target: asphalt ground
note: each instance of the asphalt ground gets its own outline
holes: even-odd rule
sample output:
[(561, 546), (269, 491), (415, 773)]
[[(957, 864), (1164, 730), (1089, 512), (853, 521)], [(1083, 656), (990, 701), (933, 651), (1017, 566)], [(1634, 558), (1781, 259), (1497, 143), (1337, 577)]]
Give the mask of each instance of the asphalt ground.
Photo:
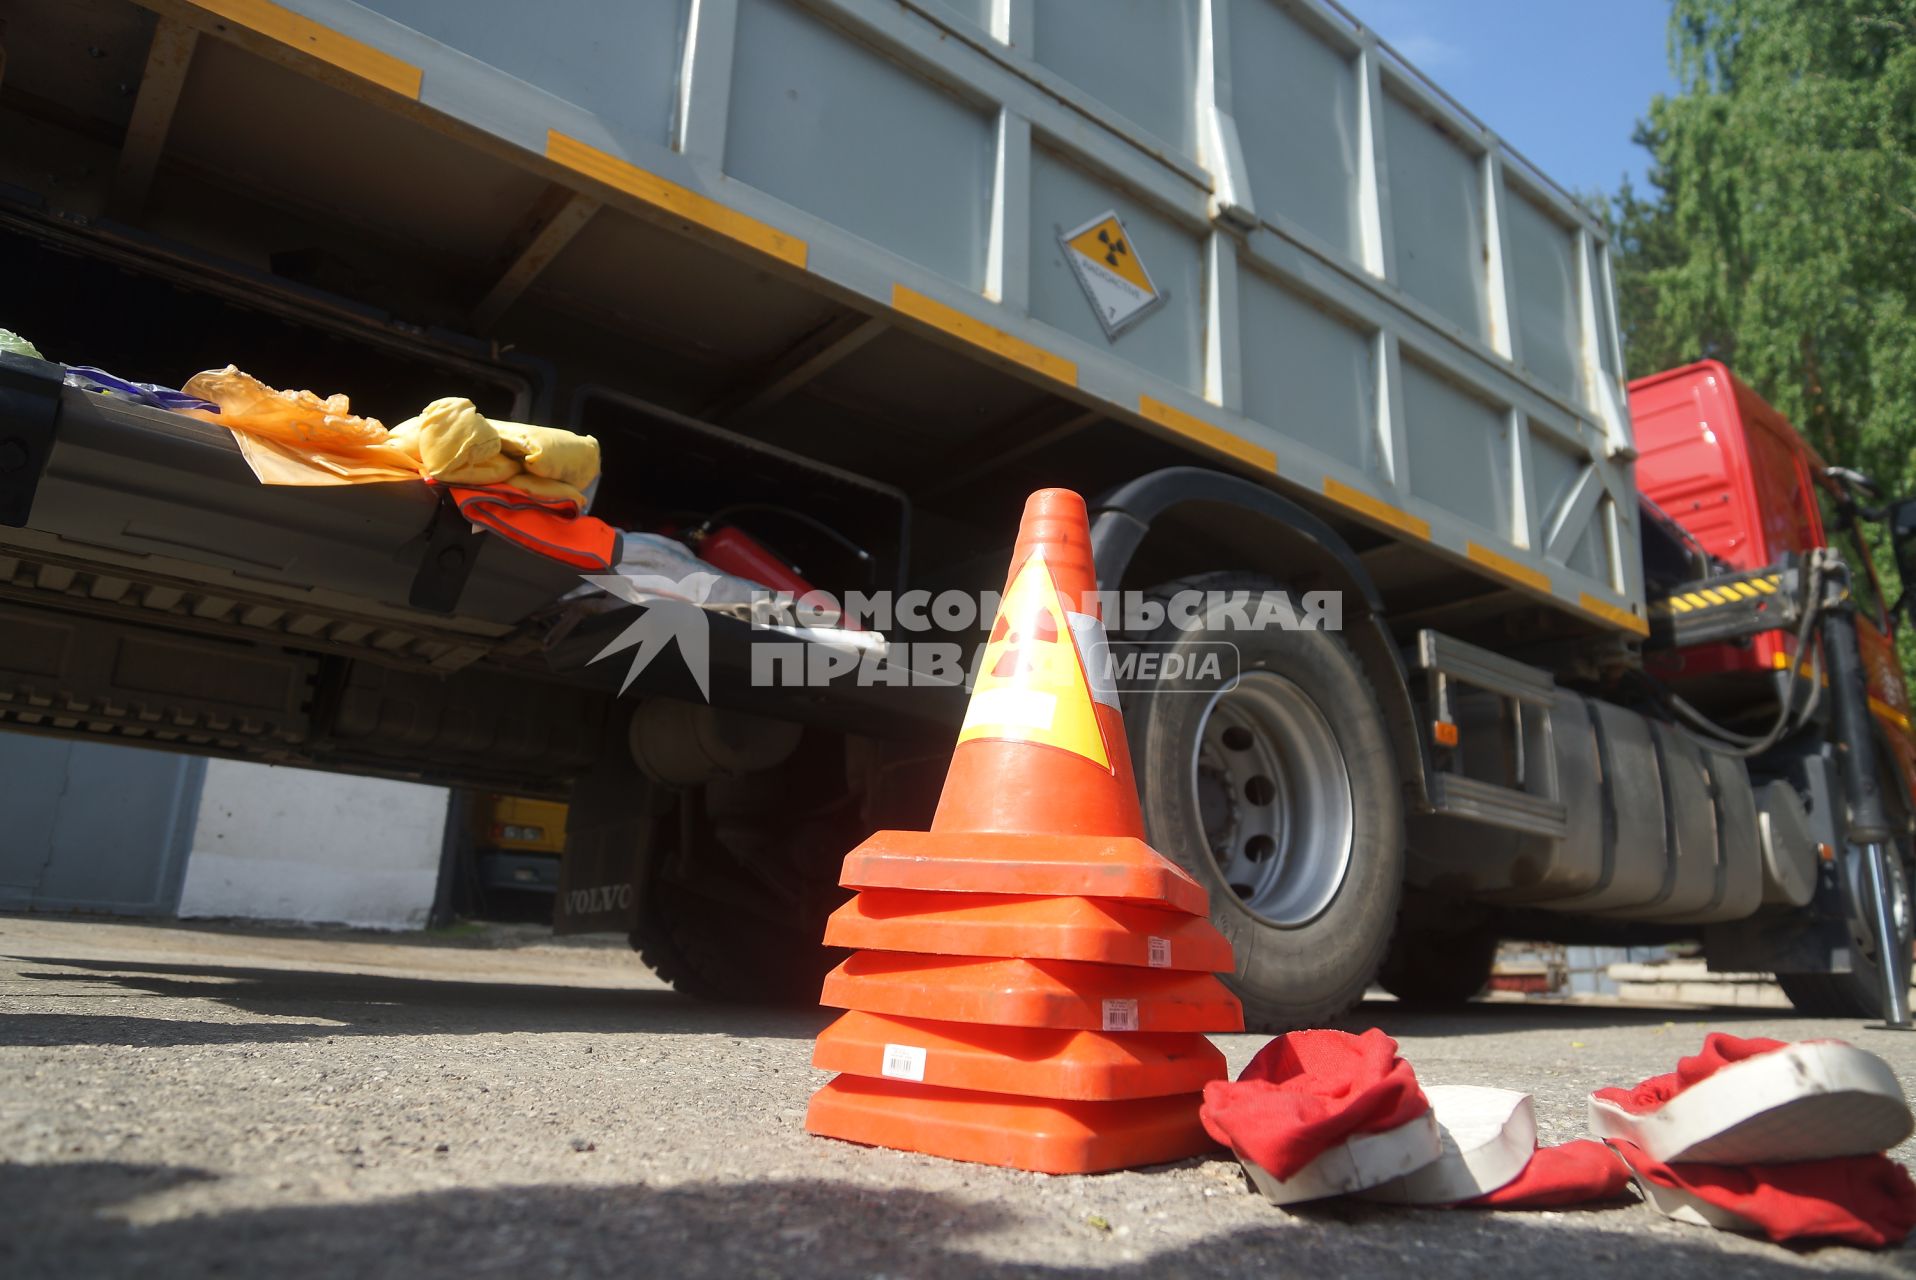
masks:
[[(399, 939), (365, 934), (147, 926), (45, 917), (0, 917), (0, 1277), (417, 1277), (1060, 1276), (1747, 1277), (1916, 1274), (1916, 1251), (1794, 1250), (1663, 1219), (1645, 1205), (1535, 1213), (1399, 1209), (1338, 1200), (1286, 1213), (1249, 1192), (1236, 1164), (1224, 1156), (1099, 1177), (1045, 1177), (854, 1146), (804, 1134), (804, 1103), (826, 1077), (808, 1065), (809, 1046), (827, 1013), (703, 1005), (670, 992), (618, 946), (544, 941), (531, 928)], [(1363, 1005), (1345, 1025), (1384, 1027), (1427, 1084), (1489, 1084), (1532, 1091), (1545, 1143), (1583, 1135), (1586, 1092), (1671, 1069), (1712, 1028), (1793, 1039), (1840, 1035), (1886, 1056), (1908, 1089), (1916, 1082), (1916, 1038), (1759, 1012), (1484, 1001), (1445, 1016), (1410, 1013), (1382, 1000)], [(1218, 1037), (1236, 1071), (1261, 1044), (1261, 1036)]]

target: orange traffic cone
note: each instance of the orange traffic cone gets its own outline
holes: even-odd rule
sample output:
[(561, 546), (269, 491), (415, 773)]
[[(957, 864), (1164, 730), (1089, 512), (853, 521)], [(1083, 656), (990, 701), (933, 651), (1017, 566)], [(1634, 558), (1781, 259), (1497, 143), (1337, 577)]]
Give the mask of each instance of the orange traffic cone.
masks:
[(1086, 509), (1078, 494), (1056, 489), (1036, 492), (1027, 504), (1006, 587), (930, 832), (879, 831), (847, 856), (840, 883), (861, 892), (831, 918), (825, 941), (859, 950), (827, 978), (822, 1002), (849, 1010), (819, 1037), (813, 1063), (842, 1073), (812, 1098), (807, 1130), (853, 1141), (1045, 1172), (1092, 1172), (1181, 1158), (1211, 1147), (1196, 1117), (1203, 1084), (1224, 1075), (1223, 1058), (1201, 1033), (1243, 1029), (1241, 1006), (1212, 974), (1233, 964), (1229, 943), (1209, 924), (1203, 887), (1146, 843), (1117, 697), (1105, 679)]
[(910, 951), (959, 956), (1020, 956), (1207, 972), (1230, 969), (1235, 964), (1229, 943), (1204, 917), (1142, 907), (1126, 901), (1083, 896), (1041, 897), (976, 893), (961, 894), (867, 888), (841, 907), (828, 921), (825, 944), (835, 948)]
[(1142, 1033), (1123, 1035), (1043, 1028), (1014, 1028), (890, 1016), (853, 1011), (841, 1017), (818, 1038), (813, 1065), (854, 1075), (879, 1078), (918, 1074), (918, 1069), (902, 1059), (887, 1064), (887, 1051), (922, 1050), (924, 1084), (991, 1093), (1029, 1094), (1065, 1100), (1096, 1101), (1199, 1093), (1208, 1081), (1222, 1078), (1225, 1068), (1222, 1055), (1203, 1035)]

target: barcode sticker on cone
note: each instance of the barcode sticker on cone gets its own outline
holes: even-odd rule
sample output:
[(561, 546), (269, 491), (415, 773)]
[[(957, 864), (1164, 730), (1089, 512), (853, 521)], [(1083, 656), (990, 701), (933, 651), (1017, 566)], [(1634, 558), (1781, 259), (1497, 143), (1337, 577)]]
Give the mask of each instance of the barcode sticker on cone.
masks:
[(922, 1082), (924, 1078), (928, 1051), (922, 1047), (894, 1044), (885, 1044), (883, 1052), (881, 1070), (883, 1076), (893, 1078)]
[(1149, 936), (1147, 940), (1147, 959), (1149, 967), (1168, 968), (1171, 964), (1171, 943), (1169, 938)]
[(1137, 998), (1107, 999), (1102, 1002), (1102, 1031), (1137, 1031), (1139, 1026), (1139, 1008)]

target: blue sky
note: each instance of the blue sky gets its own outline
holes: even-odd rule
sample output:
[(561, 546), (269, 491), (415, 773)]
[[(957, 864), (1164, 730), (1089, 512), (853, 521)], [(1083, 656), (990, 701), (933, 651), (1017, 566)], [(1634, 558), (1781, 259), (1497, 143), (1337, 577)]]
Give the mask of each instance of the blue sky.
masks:
[(1610, 0), (1596, 5), (1577, 0), (1340, 0), (1346, 8), (1559, 184), (1578, 192), (1595, 189), (1613, 193), (1625, 172), (1642, 188), (1648, 154), (1629, 142), (1634, 126), (1656, 93), (1674, 91), (1666, 60), (1667, 0)]

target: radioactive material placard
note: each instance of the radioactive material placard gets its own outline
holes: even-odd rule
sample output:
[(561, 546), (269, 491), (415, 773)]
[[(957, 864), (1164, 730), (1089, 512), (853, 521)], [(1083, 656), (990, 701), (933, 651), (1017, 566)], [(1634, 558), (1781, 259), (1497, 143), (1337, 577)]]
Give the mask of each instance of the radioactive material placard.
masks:
[(1084, 291), (1108, 339), (1114, 339), (1164, 301), (1165, 295), (1154, 283), (1119, 215), (1114, 211), (1108, 211), (1077, 229), (1059, 234), (1067, 262)]
[(1041, 552), (1035, 552), (1020, 567), (1005, 596), (983, 656), (958, 741), (997, 739), (1036, 743), (1075, 753), (1108, 770), (1112, 765), (1068, 611)]

